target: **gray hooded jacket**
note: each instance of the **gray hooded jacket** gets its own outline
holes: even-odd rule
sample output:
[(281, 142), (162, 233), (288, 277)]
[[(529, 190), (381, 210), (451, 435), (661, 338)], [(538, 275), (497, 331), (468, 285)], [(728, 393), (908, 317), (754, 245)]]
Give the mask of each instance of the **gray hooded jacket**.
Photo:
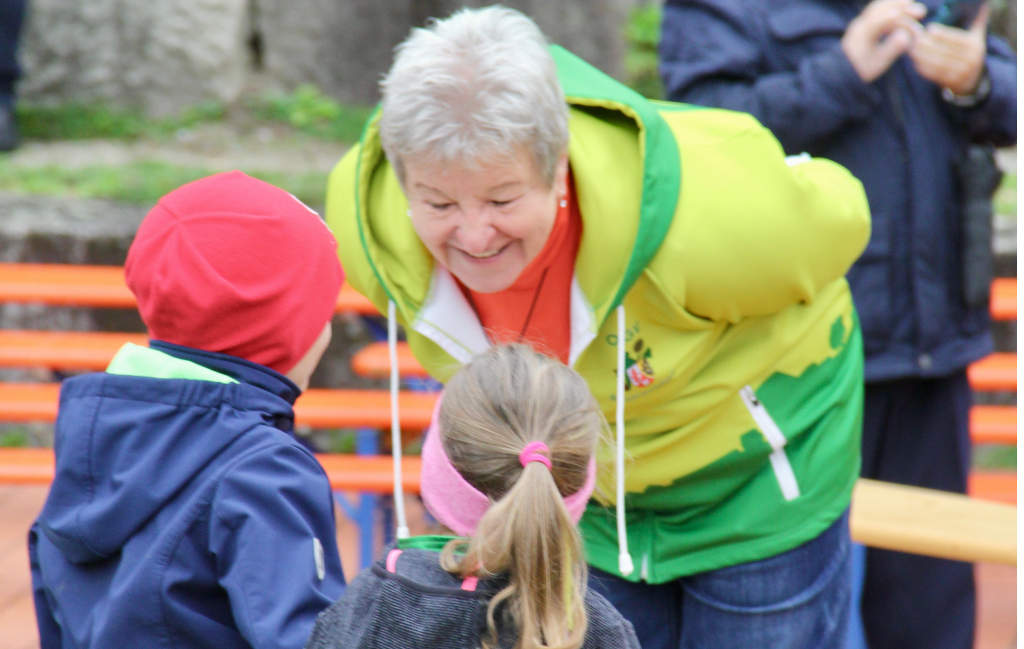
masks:
[[(486, 614), (489, 601), (507, 582), (502, 578), (480, 580), (473, 591), (464, 589), (462, 579), (440, 568), (438, 552), (411, 548), (403, 551), (392, 574), (382, 559), (358, 575), (340, 599), (320, 615), (305, 649), (406, 649), (428, 647), (435, 649), (476, 649), (486, 631)], [(597, 593), (588, 590), (585, 601), (588, 625), (582, 649), (640, 649), (632, 626), (606, 599)], [(516, 637), (507, 629), (499, 628), (501, 648), (512, 648)]]

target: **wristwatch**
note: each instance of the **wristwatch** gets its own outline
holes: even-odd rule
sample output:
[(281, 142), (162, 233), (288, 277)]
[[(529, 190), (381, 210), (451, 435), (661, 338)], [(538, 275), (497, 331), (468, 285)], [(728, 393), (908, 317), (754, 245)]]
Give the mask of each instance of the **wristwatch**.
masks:
[(944, 101), (952, 105), (963, 108), (969, 108), (977, 106), (987, 99), (991, 92), (991, 82), (986, 68), (983, 69), (981, 77), (975, 90), (971, 93), (963, 95), (956, 94), (948, 88), (942, 88), (941, 95)]

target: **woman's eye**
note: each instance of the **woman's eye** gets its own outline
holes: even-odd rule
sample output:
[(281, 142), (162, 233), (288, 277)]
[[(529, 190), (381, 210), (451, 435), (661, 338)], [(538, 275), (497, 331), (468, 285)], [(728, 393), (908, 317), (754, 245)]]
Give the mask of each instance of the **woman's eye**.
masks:
[(504, 207), (512, 203), (512, 200), (492, 200), (491, 202), (493, 206), (500, 207)]
[(435, 210), (442, 211), (450, 207), (453, 203), (440, 203), (428, 202), (428, 204), (431, 208)]

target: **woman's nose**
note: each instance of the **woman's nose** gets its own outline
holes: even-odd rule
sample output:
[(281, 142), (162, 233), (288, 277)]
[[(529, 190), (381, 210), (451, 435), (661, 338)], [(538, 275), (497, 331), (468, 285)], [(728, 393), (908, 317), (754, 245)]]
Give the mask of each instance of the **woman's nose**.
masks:
[(462, 223), (458, 226), (456, 235), (459, 246), (466, 252), (473, 254), (481, 254), (492, 251), (488, 249), (491, 244), (495, 231), (490, 219), (483, 211), (476, 211), (475, 213), (467, 214)]

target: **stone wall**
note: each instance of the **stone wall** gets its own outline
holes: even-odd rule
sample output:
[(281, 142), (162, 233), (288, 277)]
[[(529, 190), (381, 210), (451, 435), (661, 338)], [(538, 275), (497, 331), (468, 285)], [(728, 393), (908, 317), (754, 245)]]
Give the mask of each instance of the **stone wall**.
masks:
[[(390, 63), (392, 49), (415, 25), (421, 25), (431, 16), (445, 16), (461, 5), (482, 6), (488, 2), (445, 0), (152, 0), (91, 0), (82, 3), (63, 0), (31, 0), (20, 53), (25, 74), (17, 92), (27, 101), (44, 103), (106, 101), (116, 105), (138, 107), (153, 115), (173, 114), (190, 105), (207, 100), (229, 103), (237, 99), (254, 76), (289, 89), (309, 81), (340, 101), (371, 104), (378, 100), (377, 82)], [(507, 4), (532, 15), (551, 40), (569, 48), (613, 76), (621, 76), (624, 47), (623, 26), (629, 9), (643, 0), (510, 0)]]
[(228, 102), (236, 98), (243, 87), (251, 58), (247, 44), (250, 31), (248, 0), (151, 0), (143, 3), (130, 0), (90, 0), (86, 2), (68, 2), (64, 0), (31, 0), (21, 43), (20, 58), (25, 73), (17, 92), (27, 101), (47, 103), (108, 101), (116, 105), (139, 107), (154, 115), (173, 113), (187, 106), (209, 100)]

